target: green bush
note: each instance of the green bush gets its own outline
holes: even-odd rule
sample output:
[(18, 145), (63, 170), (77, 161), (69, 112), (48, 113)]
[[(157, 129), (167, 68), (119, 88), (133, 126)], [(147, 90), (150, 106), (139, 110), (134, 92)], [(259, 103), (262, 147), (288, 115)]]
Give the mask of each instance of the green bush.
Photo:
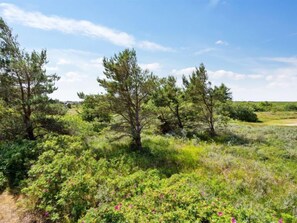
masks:
[[(133, 167), (123, 164), (122, 158), (108, 161), (104, 158), (100, 158), (97, 152), (87, 147), (83, 139), (79, 137), (69, 136), (58, 136), (49, 138), (40, 145), (45, 151), (39, 158), (36, 163), (29, 172), (30, 177), (27, 182), (27, 187), (22, 190), (28, 197), (28, 207), (40, 213), (46, 214), (47, 218), (54, 222), (74, 222), (85, 213), (90, 208), (96, 206), (97, 202), (109, 201), (115, 199), (111, 193), (116, 190), (113, 185), (112, 179), (117, 179), (120, 174), (127, 175), (128, 170), (132, 172)], [(95, 198), (102, 197), (99, 201)]]
[(0, 98), (0, 141), (3, 140), (15, 140), (20, 138), (24, 135), (23, 126), (23, 121), (21, 116), (15, 109), (11, 108), (9, 108)]
[(257, 115), (254, 111), (254, 110), (251, 106), (243, 104), (232, 104), (228, 109), (229, 114), (230, 118), (236, 119), (241, 121), (252, 122), (257, 122), (258, 120)]
[[(261, 163), (264, 156), (269, 160), (276, 157), (274, 149), (271, 153), (264, 147), (256, 153), (242, 151), (246, 147), (232, 147), (193, 141), (178, 140), (173, 137), (153, 137), (144, 139), (144, 152), (131, 152), (127, 143), (110, 143), (99, 138), (87, 145), (84, 138), (73, 136), (57, 136), (48, 138), (39, 145), (44, 151), (29, 172), (29, 178), (23, 191), (27, 198), (27, 207), (42, 215), (48, 222), (179, 222), (230, 222), (233, 217), (239, 222), (277, 222), (280, 217), (289, 222), (297, 222), (291, 214), (291, 209), (282, 205), (282, 200), (292, 197), (288, 206), (294, 204), (294, 189), (290, 192), (285, 192), (285, 188), (279, 188), (275, 181), (284, 182), (277, 176), (272, 174), (267, 164)], [(259, 159), (260, 164), (254, 159)]]
[(21, 181), (27, 178), (27, 173), (31, 166), (33, 162), (37, 159), (39, 152), (37, 148), (36, 143), (31, 141), (25, 140), (15, 142), (9, 142), (0, 144), (0, 186), (3, 190), (7, 186), (14, 189), (20, 186)]
[(297, 111), (297, 104), (286, 104), (285, 107), (285, 111)]

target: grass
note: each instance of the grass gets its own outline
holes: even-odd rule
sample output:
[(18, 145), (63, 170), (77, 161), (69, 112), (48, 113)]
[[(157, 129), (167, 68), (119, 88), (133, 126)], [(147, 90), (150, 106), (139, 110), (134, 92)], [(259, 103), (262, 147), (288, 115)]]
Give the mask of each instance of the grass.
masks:
[(280, 112), (282, 111), (278, 111), (274, 112), (256, 112), (259, 121), (257, 122), (244, 122), (236, 120), (231, 120), (230, 124), (235, 124), (239, 126), (252, 126), (250, 127), (257, 126), (263, 126), (268, 125), (275, 126), (297, 126), (297, 112), (295, 111), (288, 111)]
[(292, 112), (294, 111), (288, 112), (288, 111), (286, 112), (257, 112), (257, 115), (260, 121), (265, 122), (267, 122), (277, 120), (291, 120), (289, 119), (296, 120), (297, 118), (297, 112)]

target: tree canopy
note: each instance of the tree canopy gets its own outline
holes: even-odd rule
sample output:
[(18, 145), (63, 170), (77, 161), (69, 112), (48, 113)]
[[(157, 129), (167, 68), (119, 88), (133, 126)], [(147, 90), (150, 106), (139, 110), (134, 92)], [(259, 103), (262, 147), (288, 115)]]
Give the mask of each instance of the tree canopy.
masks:
[(231, 94), (230, 89), (223, 84), (219, 87), (215, 86), (213, 87), (211, 82), (208, 79), (207, 71), (203, 63), (197, 68), (196, 68), (191, 75), (187, 78), (183, 75), (183, 82), (186, 89), (186, 94), (189, 100), (193, 105), (196, 111), (200, 112), (200, 116), (202, 119), (202, 121), (208, 125), (208, 130), (211, 136), (216, 135), (215, 126), (217, 111), (218, 106), (220, 103), (224, 103), (231, 99)]
[(0, 94), (0, 98), (5, 102), (6, 106), (10, 107), (22, 115), (23, 130), (26, 138), (33, 140), (36, 138), (34, 130), (38, 127), (37, 120), (44, 119), (45, 115), (54, 111), (50, 111), (50, 100), (48, 95), (56, 90), (55, 83), (59, 78), (56, 74), (48, 75), (45, 69), (45, 65), (47, 62), (46, 51), (42, 50), (41, 52), (33, 51), (31, 53), (27, 52), (21, 48), (16, 38), (12, 33), (11, 29), (7, 25), (0, 17)]
[(139, 150), (142, 148), (141, 139), (141, 133), (145, 125), (148, 124), (148, 116), (145, 110), (144, 105), (148, 100), (155, 87), (155, 83), (156, 77), (147, 70), (142, 70), (137, 63), (136, 51), (127, 49), (112, 57), (109, 59), (104, 57), (103, 62), (105, 79), (98, 78), (99, 84), (106, 90), (109, 103), (109, 107), (112, 112), (120, 116), (122, 118), (117, 123), (117, 129), (131, 136), (133, 143), (132, 147)]

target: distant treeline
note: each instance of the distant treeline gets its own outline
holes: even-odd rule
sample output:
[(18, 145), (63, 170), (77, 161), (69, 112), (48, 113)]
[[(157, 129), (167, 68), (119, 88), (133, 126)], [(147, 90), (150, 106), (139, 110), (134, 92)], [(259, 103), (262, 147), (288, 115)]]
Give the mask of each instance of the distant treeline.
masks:
[(247, 106), (251, 106), (254, 110), (256, 112), (266, 112), (287, 111), (297, 111), (297, 102), (289, 102), (265, 101), (258, 101), (260, 102), (252, 101), (234, 101), (235, 104), (243, 105)]

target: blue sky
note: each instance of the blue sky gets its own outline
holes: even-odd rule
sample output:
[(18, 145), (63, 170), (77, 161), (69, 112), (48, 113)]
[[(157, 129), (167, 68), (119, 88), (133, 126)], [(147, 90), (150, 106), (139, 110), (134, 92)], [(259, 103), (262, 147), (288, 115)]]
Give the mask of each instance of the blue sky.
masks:
[(20, 1), (20, 0), (0, 2), (0, 14), (18, 36), (18, 40), (26, 50), (34, 50), (47, 49), (49, 62), (46, 67), (48, 73), (57, 73), (61, 78), (57, 85), (59, 89), (51, 97), (63, 100), (78, 100), (76, 92), (96, 93), (101, 91), (96, 79), (103, 76), (102, 58), (111, 56), (126, 48), (136, 48), (139, 64), (145, 69), (149, 69), (157, 75), (162, 76), (174, 75), (180, 81), (183, 74), (190, 74), (196, 66), (203, 62), (207, 68), (210, 80), (215, 84), (225, 83), (232, 90), (234, 100), (254, 100), (297, 101), (297, 1), (293, 0), (180, 0), (112, 0), (106, 1), (92, 0), (76, 1), (36, 0)]

